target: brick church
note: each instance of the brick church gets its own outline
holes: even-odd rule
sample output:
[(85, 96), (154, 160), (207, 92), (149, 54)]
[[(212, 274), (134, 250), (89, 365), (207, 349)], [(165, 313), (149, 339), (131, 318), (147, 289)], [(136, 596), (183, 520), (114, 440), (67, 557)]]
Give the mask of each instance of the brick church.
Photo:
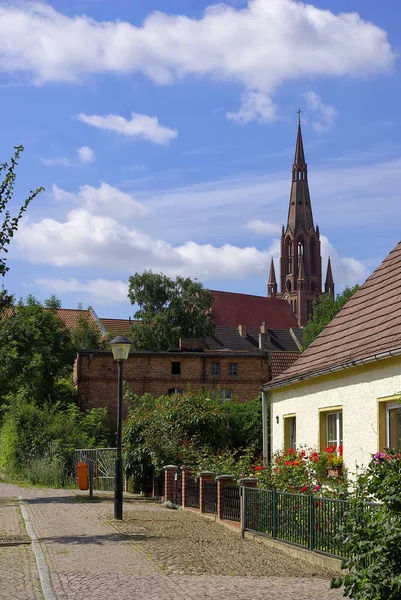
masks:
[[(280, 291), (279, 293), (272, 259), (266, 297), (212, 290), (214, 300), (212, 308), (216, 327), (213, 335), (202, 340), (180, 340), (180, 347), (164, 352), (148, 352), (132, 350), (124, 368), (125, 381), (137, 395), (148, 392), (154, 395), (181, 393), (189, 386), (193, 389), (205, 388), (221, 397), (248, 401), (257, 396), (262, 385), (285, 370), (297, 360), (301, 351), (302, 331), (312, 311), (312, 301), (322, 293), (322, 274), (319, 227), (314, 224), (308, 184), (308, 174), (303, 145), (300, 119), (298, 129), (292, 176), (287, 225), (282, 227), (280, 266)], [(74, 372), (74, 379), (78, 390), (79, 404), (82, 409), (107, 405), (111, 418), (115, 412), (117, 371), (110, 350), (81, 350), (77, 356)], [(92, 310), (89, 318), (96, 322), (104, 335), (129, 335), (132, 324), (131, 320), (115, 319), (99, 319)], [(334, 285), (329, 258), (324, 292), (334, 294)]]

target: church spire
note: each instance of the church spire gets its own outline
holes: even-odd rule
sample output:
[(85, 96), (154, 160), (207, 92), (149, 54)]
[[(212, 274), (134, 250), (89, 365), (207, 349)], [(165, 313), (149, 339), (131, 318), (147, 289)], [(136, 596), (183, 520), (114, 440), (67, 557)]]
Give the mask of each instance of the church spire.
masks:
[(281, 238), (280, 269), (280, 277), (281, 291), (278, 296), (287, 299), (297, 317), (299, 326), (303, 327), (307, 323), (312, 310), (312, 302), (322, 291), (320, 239), (318, 228), (314, 226), (308, 183), (308, 172), (303, 143), (301, 123), (299, 109), (298, 114), (298, 125), (294, 161), (292, 167), (292, 177), (290, 198), (287, 223), (283, 230)]
[(329, 256), (328, 260), (327, 271), (325, 285), (325, 293), (330, 293), (334, 298), (334, 283), (331, 266), (331, 261)]
[(276, 280), (274, 262), (272, 257), (271, 262), (270, 271), (269, 275), (268, 286), (268, 297), (274, 298), (277, 294), (277, 284)]
[(294, 235), (301, 226), (307, 234), (314, 226), (308, 186), (308, 173), (303, 144), (301, 125), (300, 118), (298, 119), (298, 128), (295, 152), (294, 161), (292, 169), (292, 181), (287, 226), (287, 231), (290, 230)]

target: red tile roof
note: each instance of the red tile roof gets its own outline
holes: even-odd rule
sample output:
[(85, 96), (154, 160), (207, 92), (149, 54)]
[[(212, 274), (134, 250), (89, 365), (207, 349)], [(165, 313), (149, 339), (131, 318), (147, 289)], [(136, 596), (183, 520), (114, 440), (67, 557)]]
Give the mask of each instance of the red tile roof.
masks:
[(401, 349), (401, 241), (390, 253), (380, 265), (309, 347), (290, 368), (266, 385), (267, 388), (286, 382), (294, 378), (310, 376), (330, 369), (339, 368), (343, 365), (352, 366), (354, 362), (394, 350)]
[(62, 308), (56, 310), (59, 317), (63, 320), (68, 329), (74, 329), (78, 326), (80, 318), (84, 318), (96, 325), (97, 325), (96, 320), (90, 310), (82, 309), (68, 309)]
[(134, 320), (125, 319), (99, 318), (100, 321), (108, 333), (118, 335), (122, 335), (129, 336), (130, 331), (133, 324), (138, 322)]
[(300, 356), (300, 352), (271, 352), (271, 360), (272, 378), (279, 376), (282, 373), (298, 360)]
[(257, 296), (238, 293), (210, 290), (215, 299), (212, 308), (214, 315), (216, 326), (231, 326), (246, 325), (250, 327), (258, 327), (264, 322), (267, 328), (276, 329), (290, 329), (298, 326), (296, 318), (288, 302), (282, 299)]

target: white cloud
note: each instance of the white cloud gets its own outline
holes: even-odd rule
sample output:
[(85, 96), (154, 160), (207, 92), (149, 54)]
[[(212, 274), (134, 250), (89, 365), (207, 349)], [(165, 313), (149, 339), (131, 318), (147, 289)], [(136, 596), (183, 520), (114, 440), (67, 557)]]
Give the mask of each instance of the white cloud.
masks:
[(123, 302), (127, 302), (128, 287), (127, 283), (119, 280), (112, 280), (100, 278), (81, 282), (74, 278), (66, 279), (55, 278), (51, 279), (37, 279), (34, 283), (42, 290), (55, 294), (61, 294), (70, 293), (75, 295), (78, 303), (82, 299), (90, 302), (95, 302), (98, 304), (113, 304)]
[[(270, 97), (280, 85), (289, 80), (320, 76), (366, 75), (387, 70), (393, 65), (395, 57), (384, 30), (364, 20), (356, 13), (334, 13), (294, 0), (250, 0), (245, 8), (236, 8), (221, 4), (210, 5), (199, 19), (159, 12), (151, 13), (139, 27), (123, 21), (100, 22), (86, 16), (67, 16), (40, 2), (16, 4), (9, 3), (0, 5), (0, 69), (5, 72), (30, 74), (36, 84), (52, 81), (76, 82), (93, 73), (126, 73), (141, 72), (158, 84), (168, 84), (188, 76), (205, 76), (221, 81), (239, 82), (243, 87), (249, 99), (253, 93), (262, 92)], [(242, 108), (237, 115), (239, 119), (247, 119), (247, 111)], [(267, 103), (262, 111), (266, 117)], [(260, 110), (256, 117), (261, 118)]]
[(103, 129), (116, 132), (126, 136), (142, 138), (157, 144), (167, 144), (178, 135), (177, 131), (164, 126), (159, 123), (158, 118), (132, 112), (130, 121), (118, 115), (107, 115), (103, 116), (97, 115), (86, 115), (82, 113), (77, 115), (77, 119), (89, 125)]
[(81, 186), (76, 194), (64, 190), (53, 184), (52, 191), (54, 196), (57, 201), (63, 204), (73, 204), (81, 207), (85, 209), (90, 213), (105, 216), (113, 216), (117, 214), (122, 221), (134, 217), (141, 217), (148, 213), (145, 206), (133, 198), (133, 196), (118, 189), (102, 181), (98, 188), (87, 185)]
[(95, 153), (91, 148), (87, 146), (82, 147), (77, 149), (77, 157), (75, 161), (67, 157), (63, 157), (47, 158), (41, 157), (41, 161), (45, 166), (49, 166), (60, 165), (70, 167), (78, 167), (95, 161)]
[(281, 230), (280, 226), (276, 225), (276, 224), (265, 221), (259, 219), (255, 219), (250, 221), (246, 224), (246, 227), (255, 233), (270, 236), (279, 235)]
[(201, 278), (220, 278), (247, 277), (251, 273), (263, 274), (272, 254), (268, 251), (260, 251), (254, 247), (241, 248), (228, 244), (218, 247), (207, 244), (200, 244), (190, 241), (175, 247), (159, 239), (154, 239), (150, 236), (137, 230), (121, 224), (111, 217), (93, 215), (87, 209), (79, 208), (70, 211), (65, 222), (47, 218), (31, 225), (28, 220), (21, 224), (16, 240), (20, 249), (33, 263), (49, 264), (58, 267), (92, 267), (129, 272), (137, 270), (151, 269), (164, 272), (169, 275), (178, 274), (195, 276)]
[(81, 148), (77, 149), (78, 156), (80, 161), (85, 164), (87, 163), (91, 163), (95, 161), (95, 154), (93, 150), (90, 147), (86, 146), (82, 146)]
[(347, 286), (352, 287), (357, 283), (362, 284), (370, 274), (367, 268), (359, 261), (353, 258), (341, 257), (337, 251), (326, 237), (321, 235), (322, 272), (323, 290), (327, 271), (328, 258), (330, 257), (334, 282), (337, 290), (341, 290)]
[(247, 91), (241, 95), (241, 104), (240, 109), (236, 112), (230, 112), (226, 113), (226, 117), (230, 120), (235, 121), (240, 124), (246, 124), (253, 120), (257, 120), (260, 124), (264, 124), (272, 122), (277, 119), (277, 107), (266, 93), (254, 91)]
[(312, 112), (317, 113), (317, 117), (319, 120), (313, 122), (313, 127), (317, 133), (321, 133), (328, 130), (331, 126), (337, 114), (337, 112), (334, 107), (324, 104), (319, 96), (313, 91), (309, 91), (303, 95), (306, 101), (307, 108)]

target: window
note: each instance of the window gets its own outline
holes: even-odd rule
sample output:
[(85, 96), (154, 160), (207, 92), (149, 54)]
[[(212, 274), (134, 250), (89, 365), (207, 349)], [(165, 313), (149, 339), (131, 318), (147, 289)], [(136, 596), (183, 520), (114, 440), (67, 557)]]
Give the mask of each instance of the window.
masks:
[(378, 414), (379, 426), (379, 450), (383, 450), (385, 447), (394, 448), (401, 448), (401, 406), (398, 402), (399, 394), (393, 396), (385, 398), (379, 400), (379, 410)]
[(303, 258), (304, 252), (304, 244), (302, 240), (300, 240), (297, 245), (297, 256), (298, 266), (299, 266), (301, 259), (302, 256)]
[(211, 371), (212, 376), (220, 376), (221, 371), (220, 368), (220, 362), (212, 362), (212, 366)]
[(172, 388), (168, 389), (168, 395), (181, 394), (185, 393), (184, 392), (184, 389), (176, 388)]
[(386, 421), (387, 429), (387, 447), (392, 448), (399, 448), (401, 445), (401, 405), (397, 403), (387, 404), (387, 417)]
[(283, 417), (284, 425), (284, 450), (286, 451), (291, 448), (296, 450), (296, 415), (287, 415)]
[(291, 247), (291, 243), (290, 239), (287, 239), (287, 254), (286, 258), (287, 262), (287, 270), (286, 268), (287, 274), (291, 274), (292, 270), (292, 264)]
[(219, 390), (216, 395), (216, 397), (222, 400), (232, 400), (232, 390), (222, 389), (224, 390)]
[(229, 363), (229, 375), (232, 376), (238, 376), (238, 363)]
[(171, 365), (171, 371), (172, 375), (180, 375), (181, 373), (181, 363), (179, 362), (172, 362)]
[(329, 445), (338, 447), (343, 444), (343, 426), (342, 407), (336, 407), (325, 408), (320, 410), (320, 449), (322, 450)]

